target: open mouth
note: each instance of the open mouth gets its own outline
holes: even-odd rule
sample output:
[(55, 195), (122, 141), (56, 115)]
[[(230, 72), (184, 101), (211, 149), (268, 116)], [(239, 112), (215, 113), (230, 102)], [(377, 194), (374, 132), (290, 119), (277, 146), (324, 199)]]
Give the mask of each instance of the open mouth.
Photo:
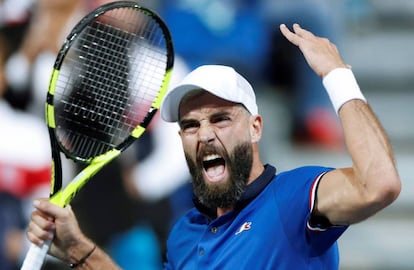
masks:
[(221, 180), (225, 171), (225, 160), (220, 156), (216, 154), (212, 154), (205, 156), (203, 160), (203, 166), (204, 170), (210, 181), (216, 182)]

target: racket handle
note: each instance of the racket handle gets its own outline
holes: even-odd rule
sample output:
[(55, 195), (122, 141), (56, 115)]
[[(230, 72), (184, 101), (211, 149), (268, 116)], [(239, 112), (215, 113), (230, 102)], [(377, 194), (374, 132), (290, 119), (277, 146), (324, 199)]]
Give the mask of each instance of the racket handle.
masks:
[(21, 268), (19, 269), (24, 270), (39, 270), (41, 269), (51, 243), (51, 240), (49, 240), (46, 242), (40, 247), (32, 243), (27, 253)]

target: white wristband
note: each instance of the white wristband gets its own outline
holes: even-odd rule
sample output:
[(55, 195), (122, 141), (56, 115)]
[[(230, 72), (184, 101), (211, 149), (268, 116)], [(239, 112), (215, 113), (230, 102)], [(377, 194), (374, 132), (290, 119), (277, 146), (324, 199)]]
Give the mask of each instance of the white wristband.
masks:
[(358, 99), (367, 102), (361, 91), (353, 73), (351, 69), (345, 68), (336, 68), (327, 74), (323, 79), (323, 84), (327, 92), (335, 110), (337, 114), (342, 105), (351, 100)]

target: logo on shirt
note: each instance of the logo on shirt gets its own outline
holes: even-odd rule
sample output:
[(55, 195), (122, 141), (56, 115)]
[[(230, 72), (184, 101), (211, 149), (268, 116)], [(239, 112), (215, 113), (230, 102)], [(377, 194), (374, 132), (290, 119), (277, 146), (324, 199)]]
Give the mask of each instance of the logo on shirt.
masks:
[(252, 222), (245, 222), (245, 223), (241, 225), (241, 226), (235, 234), (236, 235), (237, 235), (245, 231), (250, 230)]

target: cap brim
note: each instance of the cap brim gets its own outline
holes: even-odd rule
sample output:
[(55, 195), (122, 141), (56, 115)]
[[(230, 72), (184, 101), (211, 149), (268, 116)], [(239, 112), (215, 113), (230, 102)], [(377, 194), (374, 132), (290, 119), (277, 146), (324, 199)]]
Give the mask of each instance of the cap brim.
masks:
[(194, 90), (203, 89), (202, 87), (194, 84), (183, 84), (185, 85), (180, 85), (168, 92), (161, 105), (161, 116), (164, 121), (171, 122), (177, 122), (178, 120), (180, 103), (183, 97), (188, 93)]

